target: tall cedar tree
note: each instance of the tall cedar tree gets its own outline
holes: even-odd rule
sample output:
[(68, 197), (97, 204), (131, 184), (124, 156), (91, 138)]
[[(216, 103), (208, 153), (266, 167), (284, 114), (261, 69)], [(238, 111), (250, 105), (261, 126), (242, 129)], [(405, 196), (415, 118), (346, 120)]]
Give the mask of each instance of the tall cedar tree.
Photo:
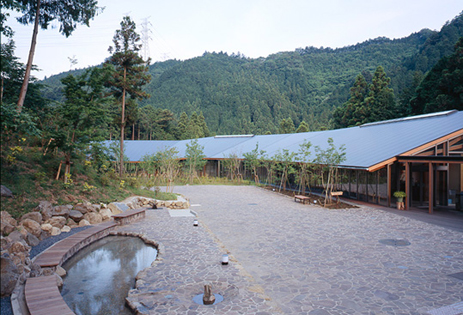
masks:
[[(144, 61), (139, 54), (141, 48), (140, 37), (136, 32), (136, 24), (131, 20), (129, 16), (125, 16), (120, 24), (122, 29), (117, 30), (113, 38), (114, 47), (110, 46), (108, 50), (112, 54), (105, 63), (105, 66), (109, 67), (113, 66), (115, 71), (113, 76), (108, 83), (118, 97), (121, 97), (121, 128), (120, 147), (121, 161), (123, 161), (124, 132), (126, 121), (125, 113), (126, 97), (138, 100), (150, 97), (150, 95), (143, 91), (142, 87), (151, 81), (151, 77), (148, 73), (148, 68), (149, 60)], [(122, 177), (123, 172), (123, 163), (120, 163), (120, 168), (119, 172)]]
[(416, 95), (411, 101), (411, 114), (416, 115), (425, 113), (429, 113), (454, 109), (463, 110), (463, 37), (461, 37), (456, 44), (454, 53), (447, 57), (442, 58), (425, 77), (416, 91)]
[(393, 90), (389, 88), (390, 78), (386, 76), (383, 67), (378, 66), (372, 79), (372, 83), (369, 85), (362, 74), (358, 75), (353, 86), (350, 90), (351, 96), (349, 100), (336, 110), (333, 116), (334, 120), (335, 128), (342, 128), (355, 126), (371, 122), (393, 118), (395, 106)]
[(17, 111), (21, 113), (24, 102), (30, 78), (30, 74), (34, 57), (39, 25), (42, 29), (47, 29), (52, 21), (57, 20), (60, 26), (58, 31), (67, 37), (74, 31), (78, 23), (89, 26), (89, 21), (97, 14), (103, 10), (97, 6), (98, 2), (91, 0), (75, 0), (71, 1), (53, 0), (20, 0), (15, 2), (20, 4), (23, 15), (17, 19), (19, 23), (27, 25), (34, 22), (32, 40), (22, 86), (20, 92), (17, 105)]

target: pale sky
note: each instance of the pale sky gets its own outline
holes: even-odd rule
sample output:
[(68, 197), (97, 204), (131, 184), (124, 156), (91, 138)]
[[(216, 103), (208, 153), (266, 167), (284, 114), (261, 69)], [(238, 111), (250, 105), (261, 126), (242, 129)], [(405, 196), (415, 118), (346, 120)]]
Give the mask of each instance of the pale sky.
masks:
[[(226, 52), (230, 54), (239, 52), (250, 58), (264, 57), (282, 51), (293, 51), (297, 48), (309, 46), (338, 48), (351, 45), (382, 36), (390, 38), (403, 38), (424, 28), (440, 30), (443, 25), (458, 15), (463, 9), (463, 0), (274, 0), (236, 0), (230, 1), (214, 0), (98, 0), (99, 6), (105, 7), (104, 11), (90, 22), (90, 27), (81, 24), (68, 39), (58, 33), (58, 29), (39, 30), (34, 63), (41, 71), (34, 71), (33, 75), (40, 79), (69, 70), (71, 66), (69, 58), (76, 58), (78, 63), (71, 68), (82, 68), (99, 64), (109, 56), (108, 49), (124, 15), (130, 15), (137, 25), (137, 33), (142, 34), (142, 24), (145, 18), (150, 31), (149, 50), (153, 62), (176, 58), (182, 60), (193, 58), (201, 55), (206, 51)], [(10, 17), (8, 24), (15, 30), (16, 54), (25, 63), (28, 55), (33, 25), (23, 26)]]

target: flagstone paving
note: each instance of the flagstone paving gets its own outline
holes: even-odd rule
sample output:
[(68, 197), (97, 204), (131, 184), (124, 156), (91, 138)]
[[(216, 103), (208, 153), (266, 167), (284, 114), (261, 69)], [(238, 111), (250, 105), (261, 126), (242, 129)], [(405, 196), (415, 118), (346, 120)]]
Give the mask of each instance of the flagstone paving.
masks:
[[(141, 233), (160, 243), (159, 261), (140, 274), (137, 286), (130, 294), (128, 300), (142, 314), (323, 314), (429, 314), (437, 309), (444, 310), (463, 301), (463, 280), (448, 275), (463, 272), (463, 233), (366, 206), (343, 210), (328, 210), (317, 206), (295, 203), (292, 198), (254, 187), (245, 186), (185, 186), (174, 189), (191, 200), (192, 210), (198, 214), (199, 226), (194, 227), (192, 217), (171, 217), (166, 209), (148, 211), (145, 220), (116, 229), (121, 232)], [(212, 291), (224, 296), (223, 302), (212, 306), (198, 305), (192, 301), (194, 296), (203, 293), (204, 283), (212, 283)], [(230, 265), (222, 266), (220, 262), (223, 253), (229, 253)]]

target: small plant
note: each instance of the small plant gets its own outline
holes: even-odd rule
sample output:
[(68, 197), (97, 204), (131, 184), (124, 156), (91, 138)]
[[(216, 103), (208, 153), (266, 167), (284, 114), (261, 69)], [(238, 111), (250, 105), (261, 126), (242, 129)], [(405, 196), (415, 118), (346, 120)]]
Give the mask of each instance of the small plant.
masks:
[(119, 186), (119, 187), (121, 190), (125, 188), (125, 181), (123, 180), (121, 180)]
[(92, 164), (92, 162), (88, 160), (85, 160), (84, 165), (86, 167), (90, 167)]
[(68, 174), (65, 174), (65, 177), (64, 188), (67, 189), (73, 186), (74, 184), (74, 182), (71, 177), (72, 175), (70, 173), (66, 173)]
[(83, 186), (83, 190), (84, 192), (88, 192), (93, 191), (96, 187), (92, 185), (90, 185), (86, 182), (84, 182)]
[(406, 193), (402, 191), (397, 191), (393, 193), (393, 196), (397, 198), (404, 198), (406, 197)]

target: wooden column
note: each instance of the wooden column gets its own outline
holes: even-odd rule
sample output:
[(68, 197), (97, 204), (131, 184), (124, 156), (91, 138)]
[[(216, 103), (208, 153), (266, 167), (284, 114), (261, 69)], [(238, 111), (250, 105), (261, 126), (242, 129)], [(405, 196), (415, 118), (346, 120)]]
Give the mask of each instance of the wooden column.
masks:
[(429, 178), (428, 182), (429, 190), (429, 214), (433, 214), (434, 193), (434, 177), (433, 166), (432, 162), (429, 162), (428, 165)]
[(410, 162), (405, 162), (405, 184), (405, 191), (406, 195), (405, 202), (405, 210), (409, 210), (410, 200)]
[(391, 168), (391, 164), (388, 164), (387, 167), (387, 197), (388, 207), (391, 207), (392, 185), (392, 176), (391, 172), (392, 172)]

